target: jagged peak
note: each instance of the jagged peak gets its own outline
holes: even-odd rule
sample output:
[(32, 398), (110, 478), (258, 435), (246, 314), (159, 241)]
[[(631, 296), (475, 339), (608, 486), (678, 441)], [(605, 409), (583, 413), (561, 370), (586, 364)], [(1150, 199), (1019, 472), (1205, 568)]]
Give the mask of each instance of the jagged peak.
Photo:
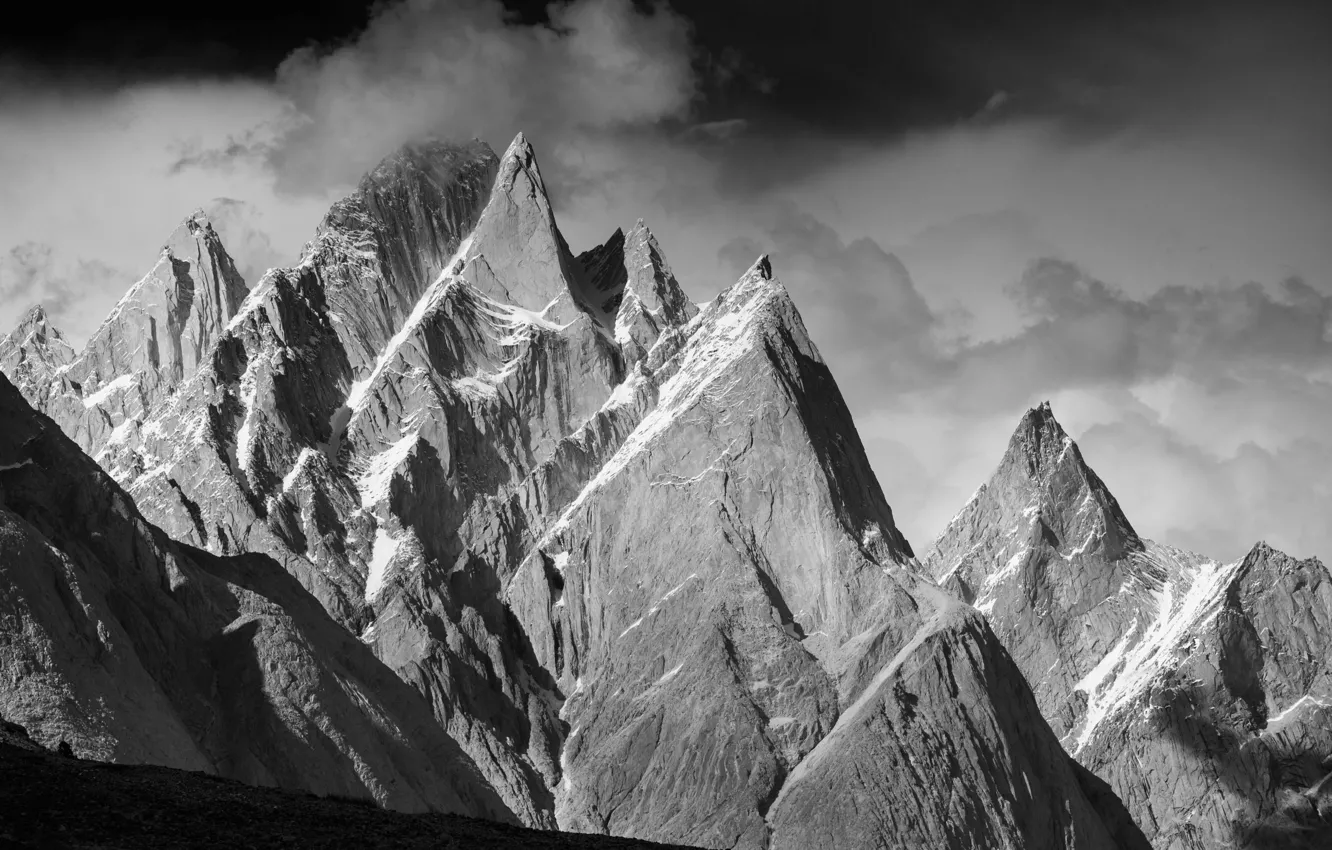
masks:
[(1300, 563), (1307, 561), (1319, 561), (1315, 558), (1302, 559), (1292, 555), (1272, 545), (1264, 539), (1256, 542), (1241, 560), (1242, 564), (1249, 566), (1269, 560)]
[(172, 231), (162, 249), (163, 256), (178, 256), (187, 255), (196, 249), (197, 242), (201, 239), (207, 240), (221, 246), (220, 238), (214, 229), (209, 216), (203, 208), (197, 208), (181, 220)]
[(752, 280), (772, 281), (774, 276), (769, 254), (762, 254), (742, 276), (741, 281)]
[(39, 303), (34, 305), (27, 310), (10, 333), (0, 338), (0, 343), (6, 347), (13, 346), (17, 348), (28, 347), (36, 347), (47, 349), (54, 345), (60, 349), (60, 354), (70, 354), (73, 350), (60, 331), (52, 322), (43, 305)]
[(39, 303), (29, 308), (24, 314), (16, 326), (16, 330), (20, 329), (27, 328), (41, 324), (49, 324), (49, 317), (43, 305)]
[(696, 312), (673, 273), (660, 244), (641, 217), (626, 236), (623, 248), (627, 277), (626, 289), (641, 301), (647, 309), (663, 316), (670, 325), (681, 325), (688, 321)]
[(1278, 577), (1300, 572), (1322, 574), (1332, 579), (1332, 573), (1322, 561), (1315, 557), (1299, 558), (1273, 546), (1265, 540), (1259, 540), (1238, 563), (1228, 589), (1231, 593), (1251, 580), (1258, 574), (1257, 580), (1264, 585), (1275, 582)]
[(1002, 466), (1016, 464), (1024, 467), (1031, 478), (1042, 478), (1063, 464), (1070, 462), (1085, 469), (1085, 463), (1076, 442), (1070, 437), (1055, 417), (1049, 401), (1044, 401), (1026, 411), (1010, 439)]
[(535, 159), (535, 153), (533, 148), (523, 132), (519, 131), (511, 142), (502, 158), (504, 160), (514, 159), (525, 164)]
[(500, 159), (499, 173), (500, 179), (496, 187), (502, 187), (505, 192), (512, 191), (519, 173), (525, 173), (533, 184), (536, 190), (535, 200), (544, 207), (550, 208), (548, 194), (540, 170), (535, 151), (524, 135), (520, 131)]

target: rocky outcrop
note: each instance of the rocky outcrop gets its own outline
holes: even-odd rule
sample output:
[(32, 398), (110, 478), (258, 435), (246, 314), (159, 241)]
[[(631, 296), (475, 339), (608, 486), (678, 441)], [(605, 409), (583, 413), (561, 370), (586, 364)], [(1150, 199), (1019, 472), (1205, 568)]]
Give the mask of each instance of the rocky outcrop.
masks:
[(260, 554), (224, 559), (175, 543), (144, 520), (125, 493), (48, 419), (32, 410), (9, 381), (0, 376), (0, 683), (0, 713), (47, 747), (64, 741), (77, 757), (164, 765), (219, 774), (256, 784), (371, 798), (388, 807), (410, 811), (437, 810), (503, 819), (512, 817), (468, 759), (436, 724), (426, 703), (343, 629), (272, 560)]
[(1157, 848), (1261, 847), (1273, 833), (1293, 841), (1321, 828), (1316, 809), (1332, 746), (1326, 735), (1329, 699), (1328, 617), (1332, 615), (1332, 577), (1319, 561), (1295, 561), (1261, 544), (1240, 562), (1224, 564), (1140, 538), (1044, 404), (1024, 416), (997, 471), (951, 523), (924, 561), (943, 586), (982, 609), (1030, 683), (1045, 716), (1076, 759), (1108, 783)]
[(893, 846), (1079, 848), (1133, 846), (1092, 801), (998, 640), (978, 614), (937, 589), (896, 527), (836, 385), (766, 258), (702, 310), (686, 298), (655, 239), (642, 224), (575, 259), (559, 232), (532, 149), (521, 135), (499, 159), (482, 146), (413, 148), (388, 160), (331, 212), (297, 268), (273, 270), (256, 285), (197, 371), (99, 455), (149, 517), (174, 536), (219, 555), (256, 551), (272, 558), (420, 698), (517, 819), (527, 824), (725, 847)]

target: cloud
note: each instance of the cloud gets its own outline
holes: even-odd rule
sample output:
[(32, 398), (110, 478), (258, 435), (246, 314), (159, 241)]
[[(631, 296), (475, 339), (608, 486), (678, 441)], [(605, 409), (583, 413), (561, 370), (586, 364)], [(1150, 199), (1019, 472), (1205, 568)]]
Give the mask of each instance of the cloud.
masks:
[(779, 276), (800, 306), (807, 325), (814, 330), (816, 343), (829, 351), (840, 382), (860, 401), (882, 397), (882, 390), (894, 391), (930, 379), (944, 364), (949, 341), (956, 338), (967, 317), (957, 312), (947, 316), (935, 312), (920, 293), (903, 263), (872, 239), (863, 237), (847, 241), (821, 220), (789, 203), (764, 216), (768, 219), (761, 238), (740, 237), (727, 243), (718, 252), (719, 261), (736, 277), (761, 253), (769, 253)]
[(250, 286), (255, 285), (267, 270), (289, 264), (291, 255), (276, 248), (266, 226), (263, 211), (250, 202), (233, 198), (221, 197), (213, 199), (203, 207), (228, 252), (236, 262), (237, 269)]
[[(110, 286), (126, 287), (133, 281), (123, 273), (100, 261), (74, 260), (62, 256), (50, 245), (28, 241), (15, 246), (0, 259), (0, 303), (31, 306), (40, 303), (51, 317), (58, 322), (83, 314), (87, 293)], [(8, 333), (7, 326), (0, 333)]]
[(974, 345), (955, 357), (949, 382), (970, 407), (994, 407), (1007, 401), (1070, 388), (1109, 384), (1127, 386), (1173, 374), (1207, 385), (1236, 380), (1234, 370), (1254, 364), (1300, 369), (1332, 361), (1332, 296), (1325, 295), (1298, 278), (1285, 278), (1273, 293), (1256, 283), (1198, 287), (1168, 286), (1140, 300), (1093, 277), (1068, 261), (1044, 258), (1034, 263), (1010, 293), (1032, 324), (1007, 339)]
[(549, 6), (549, 25), (523, 25), (510, 20), (499, 0), (409, 1), (383, 6), (357, 38), (332, 50), (310, 47), (298, 50), (278, 67), (275, 89), (290, 105), (269, 140), (250, 139), (230, 146), (239, 157), (263, 149), (283, 191), (319, 191), (334, 183), (351, 183), (389, 152), (406, 142), (428, 135), (508, 141), (519, 129), (550, 144), (577, 144), (579, 138), (687, 116), (697, 91), (689, 23), (659, 2), (642, 11), (628, 0), (578, 0)]
[(1085, 455), (1119, 497), (1133, 506), (1154, 535), (1166, 542), (1224, 560), (1238, 558), (1261, 539), (1297, 557), (1328, 557), (1332, 542), (1325, 520), (1332, 496), (1323, 473), (1332, 463), (1332, 443), (1304, 438), (1273, 451), (1245, 441), (1229, 454), (1214, 454), (1198, 448), (1188, 437), (1171, 429), (1156, 417), (1135, 412), (1116, 422), (1096, 425), (1080, 436)]

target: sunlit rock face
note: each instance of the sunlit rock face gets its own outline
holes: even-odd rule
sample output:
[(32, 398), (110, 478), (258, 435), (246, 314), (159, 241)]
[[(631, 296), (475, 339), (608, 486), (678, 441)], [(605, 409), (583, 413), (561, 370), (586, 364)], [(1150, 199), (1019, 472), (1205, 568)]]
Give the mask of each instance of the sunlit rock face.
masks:
[(76, 356), (39, 307), (33, 309), (14, 332), (0, 341), (0, 366), (34, 407), (52, 417), (87, 453), (97, 455), (109, 442), (123, 438), (125, 423), (142, 417), (165, 399), (205, 362), (248, 291), (205, 213), (197, 211), (183, 221), (169, 236), (154, 267), (128, 291)]
[(0, 340), (0, 371), (7, 375), (24, 396), (34, 402), (44, 397), (46, 388), (56, 379), (56, 373), (73, 362), (77, 353), (60, 332), (51, 322), (43, 307), (36, 305), (27, 312), (14, 330)]
[(521, 136), (498, 158), (482, 144), (413, 146), (388, 159), (330, 212), (296, 268), (271, 270), (235, 309), (199, 366), (166, 397), (127, 417), (97, 450), (98, 460), (167, 534), (219, 556), (256, 552), (273, 560), (418, 697), (509, 812), (525, 824), (719, 847), (1141, 847), (1116, 798), (1066, 756), (1006, 650), (980, 614), (934, 584), (897, 528), (837, 386), (766, 257), (711, 303), (692, 304), (643, 222), (576, 258), (559, 232), (532, 146)]
[(1240, 562), (1225, 564), (1140, 538), (1071, 440), (1045, 405), (1027, 412), (998, 468), (935, 543), (923, 561), (942, 586), (983, 612), (1031, 686), (1042, 712), (1069, 752), (1112, 787), (1156, 848), (1300, 846), (1328, 829), (1316, 814), (1332, 764), (1332, 683), (1329, 665), (1332, 577), (1318, 560), (1296, 561), (1260, 543)]

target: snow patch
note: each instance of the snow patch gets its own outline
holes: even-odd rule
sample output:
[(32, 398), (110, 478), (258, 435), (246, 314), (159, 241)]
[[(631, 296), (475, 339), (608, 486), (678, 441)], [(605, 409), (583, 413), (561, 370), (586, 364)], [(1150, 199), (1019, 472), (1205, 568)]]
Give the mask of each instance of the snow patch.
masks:
[(365, 602), (371, 602), (381, 591), (388, 567), (396, 554), (401, 544), (400, 540), (393, 537), (381, 527), (376, 529), (365, 587)]
[(665, 673), (658, 679), (656, 684), (663, 684), (674, 678), (681, 670), (683, 666), (683, 662)]
[(1179, 572), (1167, 571), (1171, 575), (1156, 592), (1156, 617), (1141, 633), (1141, 639), (1133, 644), (1132, 637), (1140, 632), (1136, 621), (1129, 633), (1076, 687), (1088, 694), (1087, 714), (1072, 751), (1075, 756), (1090, 742), (1097, 728), (1146, 691), (1156, 677), (1175, 665), (1177, 654), (1190, 637), (1202, 633), (1219, 611), (1225, 587), (1240, 566), (1238, 562), (1225, 565), (1208, 562), (1195, 566), (1179, 565)]
[(21, 468), (32, 464), (33, 462), (30, 457), (19, 462), (10, 464), (0, 464), (0, 471), (8, 471)]
[(644, 618), (640, 617), (629, 625), (629, 626), (620, 633), (619, 638), (626, 636), (629, 632), (638, 627), (642, 624)]
[[(760, 335), (760, 318), (769, 299), (763, 292), (751, 294), (749, 300), (716, 317), (716, 310), (706, 310), (692, 320), (702, 323), (711, 319), (711, 326), (700, 330), (693, 343), (684, 349), (684, 359), (678, 371), (662, 386), (657, 406), (641, 421), (616, 452), (564, 511), (559, 519), (546, 533), (549, 538), (566, 530), (575, 514), (591, 496), (612, 480), (672, 426), (676, 418), (695, 406), (705, 396), (720, 398), (739, 383), (734, 364), (754, 348)], [(739, 296), (744, 289), (731, 290)]]
[(362, 508), (369, 509), (388, 496), (393, 475), (414, 449), (419, 438), (418, 434), (414, 432), (401, 438), (387, 449), (374, 456), (357, 482), (357, 487), (360, 494)]
[(412, 312), (378, 357), (375, 366), (364, 380), (353, 383), (345, 404), (354, 414), (363, 408), (366, 391), (382, 373), (386, 367), (397, 355), (400, 349), (424, 321), (433, 308), (439, 304), (453, 276), (455, 266), (471, 247), (472, 239), (470, 234), (459, 246), (455, 253), (444, 266), (444, 270), (425, 291), (415, 304)]
[(1305, 695), (1289, 706), (1274, 717), (1269, 718), (1268, 726), (1281, 722), (1293, 714), (1297, 713), (1306, 706), (1324, 709), (1332, 708), (1332, 702), (1325, 701), (1310, 695)]
[(248, 363), (240, 383), (241, 401), (245, 411), (243, 421), (236, 437), (236, 449), (237, 461), (239, 468), (247, 472), (253, 456), (252, 437), (252, 424), (258, 389), (255, 371), (261, 356), (257, 354)]
[(777, 716), (769, 719), (767, 724), (769, 729), (778, 729), (792, 724), (797, 721), (795, 717), (787, 716)]
[(90, 409), (105, 402), (114, 394), (137, 384), (138, 376), (136, 372), (135, 374), (122, 375), (107, 383), (91, 394), (82, 398), (84, 409)]
[(316, 454), (315, 450), (307, 447), (302, 449), (291, 469), (283, 478), (282, 492), (287, 492), (293, 487), (300, 473), (308, 461)]
[(138, 419), (128, 418), (114, 428), (107, 441), (107, 445), (119, 445), (124, 443), (128, 440), (130, 432), (139, 421)]

